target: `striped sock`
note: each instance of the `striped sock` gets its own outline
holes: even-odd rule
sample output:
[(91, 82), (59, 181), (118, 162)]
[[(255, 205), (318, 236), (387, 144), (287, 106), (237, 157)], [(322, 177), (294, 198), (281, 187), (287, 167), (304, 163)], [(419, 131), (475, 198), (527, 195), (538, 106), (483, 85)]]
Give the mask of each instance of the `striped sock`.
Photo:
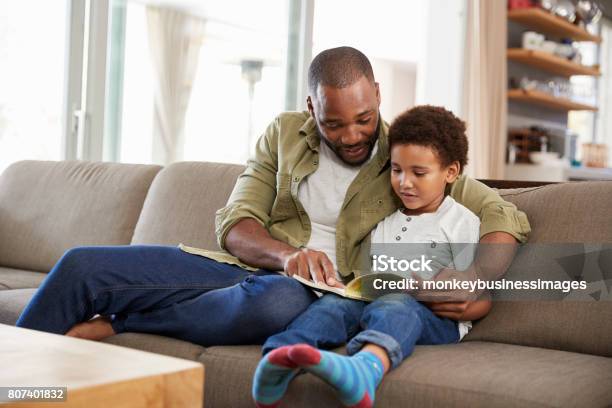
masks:
[(278, 407), (285, 393), (289, 383), (299, 371), (296, 364), (291, 361), (288, 357), (288, 352), (291, 346), (285, 346), (274, 350), (264, 356), (258, 365), (253, 380), (252, 395), (256, 405), (259, 408), (269, 408)]
[(345, 406), (357, 408), (373, 407), (376, 388), (382, 380), (384, 372), (383, 365), (379, 358), (370, 352), (362, 351), (352, 356), (345, 356), (330, 352), (320, 350), (305, 344), (291, 346), (288, 356), (294, 363), (322, 379), (336, 389), (340, 400)]

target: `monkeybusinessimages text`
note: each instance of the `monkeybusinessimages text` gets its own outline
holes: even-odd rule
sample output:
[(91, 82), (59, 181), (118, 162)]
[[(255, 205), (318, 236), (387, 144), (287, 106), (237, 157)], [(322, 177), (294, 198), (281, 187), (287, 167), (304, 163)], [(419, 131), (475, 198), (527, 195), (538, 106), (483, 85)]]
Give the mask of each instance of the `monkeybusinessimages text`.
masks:
[[(558, 290), (565, 293), (575, 290), (584, 290), (588, 287), (586, 281), (556, 281), (539, 279), (533, 280), (510, 280), (502, 279), (493, 281), (480, 279), (470, 280), (450, 279), (446, 280), (438, 279), (425, 280), (409, 277), (399, 280), (388, 280), (383, 277), (372, 280), (374, 290), (417, 290), (421, 289), (428, 290), (466, 290), (472, 292), (486, 290)], [(372, 272), (377, 273), (396, 273), (402, 276), (409, 274), (418, 276), (419, 272), (432, 272), (431, 264), (432, 260), (423, 255), (414, 259), (397, 259), (392, 256), (382, 255), (372, 255)]]

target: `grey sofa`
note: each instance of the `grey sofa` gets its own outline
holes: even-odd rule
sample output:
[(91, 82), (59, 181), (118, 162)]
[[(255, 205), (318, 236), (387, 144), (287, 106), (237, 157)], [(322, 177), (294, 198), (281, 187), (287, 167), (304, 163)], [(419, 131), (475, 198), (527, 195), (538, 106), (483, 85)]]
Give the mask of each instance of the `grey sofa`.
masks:
[[(164, 168), (158, 166), (104, 163), (23, 161), (13, 164), (0, 177), (0, 323), (13, 324), (47, 273), (66, 250), (81, 245), (179, 244), (215, 249), (214, 211), (224, 205), (242, 166), (195, 162), (176, 163)], [(413, 356), (385, 379), (377, 394), (377, 407), (412, 407), (463, 406), (467, 407), (546, 406), (599, 407), (612, 406), (612, 302), (532, 302), (497, 302), (487, 317), (478, 322), (461, 344), (442, 346), (418, 346)], [(506, 200), (512, 201), (528, 214), (533, 230), (530, 242), (612, 242), (612, 182), (582, 182), (499, 191)], [(205, 347), (173, 339), (147, 334), (125, 333), (106, 339), (110, 343), (200, 361), (206, 367), (205, 402), (206, 407), (251, 407), (251, 377), (261, 354), (257, 345)], [(328, 386), (311, 376), (301, 376), (292, 383), (283, 407), (338, 406)]]

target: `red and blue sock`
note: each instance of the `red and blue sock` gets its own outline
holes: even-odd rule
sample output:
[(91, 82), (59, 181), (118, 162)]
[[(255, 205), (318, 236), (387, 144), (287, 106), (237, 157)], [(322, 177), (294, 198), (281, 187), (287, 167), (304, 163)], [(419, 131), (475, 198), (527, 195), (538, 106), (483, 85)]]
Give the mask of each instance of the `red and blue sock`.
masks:
[(271, 408), (278, 407), (285, 393), (290, 382), (299, 371), (297, 365), (290, 360), (288, 356), (288, 352), (292, 346), (285, 346), (272, 351), (262, 358), (256, 370), (253, 381), (252, 394), (255, 403), (258, 408)]
[(340, 400), (346, 407), (367, 408), (374, 406), (375, 390), (382, 380), (384, 373), (383, 363), (377, 356), (370, 352), (362, 351), (352, 356), (346, 356), (320, 350), (308, 345), (302, 344), (291, 347), (288, 353), (289, 358), (296, 364), (311, 373), (319, 377), (336, 389)]
[(260, 361), (255, 374), (252, 393), (257, 407), (262, 408), (278, 407), (285, 393), (290, 382), (301, 368), (317, 376), (335, 388), (339, 398), (343, 405), (353, 408), (370, 408), (374, 405), (375, 391), (384, 376), (384, 369), (382, 361), (374, 354), (366, 351), (362, 351), (352, 356), (345, 356), (330, 352), (320, 350), (305, 344), (299, 344), (291, 346), (285, 346), (271, 352)]

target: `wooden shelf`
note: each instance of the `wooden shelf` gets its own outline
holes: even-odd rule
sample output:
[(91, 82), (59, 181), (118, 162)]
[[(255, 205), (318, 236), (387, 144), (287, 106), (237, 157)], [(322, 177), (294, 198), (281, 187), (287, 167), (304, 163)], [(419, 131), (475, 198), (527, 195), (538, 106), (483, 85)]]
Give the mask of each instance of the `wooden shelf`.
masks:
[(578, 64), (563, 58), (541, 51), (532, 50), (517, 48), (507, 49), (507, 59), (516, 61), (542, 69), (555, 74), (568, 77), (574, 75), (581, 75), (600, 76), (599, 70), (595, 68)]
[(590, 41), (598, 43), (601, 42), (601, 37), (590, 34), (584, 29), (546, 11), (538, 8), (526, 8), (522, 9), (514, 9), (508, 11), (508, 18), (514, 21), (549, 35), (571, 38), (577, 41)]
[(557, 110), (566, 111), (580, 110), (589, 111), (598, 111), (597, 107), (579, 103), (563, 98), (559, 98), (540, 91), (528, 91), (520, 89), (510, 89), (508, 92), (508, 98), (511, 100), (528, 103), (535, 104)]

